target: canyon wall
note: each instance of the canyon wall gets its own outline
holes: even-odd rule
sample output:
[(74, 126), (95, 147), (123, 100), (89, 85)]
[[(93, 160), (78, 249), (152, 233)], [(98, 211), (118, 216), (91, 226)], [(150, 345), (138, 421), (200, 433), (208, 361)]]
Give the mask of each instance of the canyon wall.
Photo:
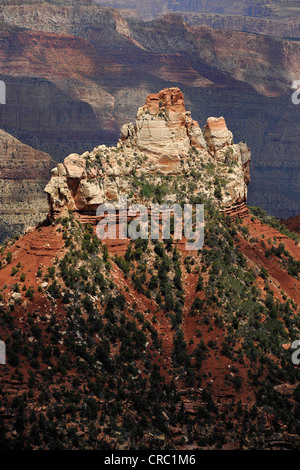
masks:
[(155, 0), (151, 1), (142, 1), (137, 3), (129, 0), (95, 0), (99, 5), (118, 8), (126, 18), (142, 18), (146, 20), (151, 20), (157, 17), (172, 12), (181, 15), (188, 24), (195, 25), (205, 25), (217, 29), (233, 30), (250, 32), (280, 37), (299, 38), (299, 15), (300, 7), (299, 2), (293, 1), (272, 1), (268, 2), (264, 1), (212, 1), (208, 2), (200, 0), (163, 1), (159, 2)]
[(284, 1), (278, 0), (272, 0), (268, 1), (264, 0), (210, 0), (209, 2), (204, 0), (142, 0), (137, 3), (133, 0), (95, 0), (98, 5), (123, 9), (131, 9), (136, 11), (143, 19), (147, 20), (152, 19), (158, 15), (169, 12), (188, 13), (203, 13), (229, 15), (240, 15), (252, 17), (273, 17), (277, 18), (296, 17), (299, 12), (299, 2), (291, 0)]
[[(155, 198), (155, 188), (165, 187), (166, 193), (163, 199), (163, 203), (171, 202), (181, 204), (188, 197), (207, 197), (215, 201), (220, 210), (240, 214), (246, 210), (247, 196), (247, 189), (250, 179), (249, 167), (252, 153), (244, 141), (234, 145), (232, 133), (228, 129), (223, 117), (210, 117), (202, 131), (197, 121), (193, 120), (190, 112), (186, 110), (183, 95), (179, 88), (168, 88), (147, 97), (145, 105), (138, 110), (135, 122), (124, 125), (121, 130), (121, 138), (116, 147), (97, 146), (92, 152), (86, 151), (83, 155), (71, 154), (52, 171), (52, 176), (44, 191), (48, 194), (51, 214), (62, 214), (69, 210), (95, 215), (98, 205), (107, 202), (115, 202), (118, 207), (119, 198), (126, 197), (131, 203), (143, 202), (143, 193), (137, 185), (138, 180), (144, 184), (144, 188), (151, 188)], [(188, 193), (179, 191), (178, 181), (188, 185)]]
[(48, 208), (47, 199), (43, 193), (43, 188), (48, 179), (54, 163), (50, 156), (43, 152), (35, 150), (19, 141), (4, 131), (0, 130), (0, 237), (0, 241), (13, 234), (22, 234), (29, 226), (34, 226), (45, 219), (48, 212)]
[(286, 38), (299, 38), (300, 34), (300, 20), (299, 16), (294, 18), (288, 18), (283, 20), (264, 18), (249, 17), (235, 14), (231, 15), (225, 15), (205, 13), (182, 13), (185, 22), (193, 26), (205, 25), (217, 29), (248, 32)]

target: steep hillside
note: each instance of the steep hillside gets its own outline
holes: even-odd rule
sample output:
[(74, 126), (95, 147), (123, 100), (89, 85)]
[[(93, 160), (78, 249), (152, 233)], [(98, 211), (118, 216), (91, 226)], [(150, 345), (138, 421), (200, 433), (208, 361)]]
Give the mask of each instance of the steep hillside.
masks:
[[(50, 206), (48, 222), (1, 248), (0, 283), (0, 339), (6, 343), (7, 365), (0, 365), (0, 449), (7, 449), (214, 449), (295, 449), (299, 447), (299, 367), (291, 362), (292, 342), (299, 338), (300, 239), (255, 207), (250, 214), (245, 206), (247, 184), (249, 180), (249, 150), (243, 143), (235, 144), (223, 118), (209, 118), (204, 133), (186, 110), (180, 89), (172, 88), (150, 96), (138, 111), (136, 121), (122, 128), (120, 141), (115, 149), (102, 145), (82, 155), (70, 155), (54, 169), (47, 190)], [(148, 207), (153, 203), (181, 201), (205, 204), (204, 246), (199, 250), (187, 252), (186, 239), (100, 239), (96, 236), (99, 219), (95, 209), (101, 201), (116, 202), (120, 194), (128, 195), (129, 201), (142, 202)], [(120, 219), (116, 219), (116, 229), (120, 228)]]

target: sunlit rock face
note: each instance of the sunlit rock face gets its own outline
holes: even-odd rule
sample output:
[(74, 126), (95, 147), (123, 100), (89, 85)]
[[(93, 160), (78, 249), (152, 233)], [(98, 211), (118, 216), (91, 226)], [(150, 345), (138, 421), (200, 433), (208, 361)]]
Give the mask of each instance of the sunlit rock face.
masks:
[(183, 95), (179, 88), (167, 88), (156, 94), (152, 94), (147, 97), (145, 105), (138, 110), (135, 124), (130, 123), (123, 126), (121, 132), (122, 144), (131, 147), (136, 148), (148, 155), (153, 163), (163, 166), (174, 168), (179, 161), (181, 157), (187, 156), (192, 145), (198, 148), (206, 149), (207, 145), (203, 137), (203, 135), (198, 123), (191, 118), (190, 113), (186, 111)]
[[(186, 110), (183, 94), (178, 87), (164, 89), (156, 94), (150, 94), (146, 99), (145, 105), (139, 108), (134, 123), (125, 124), (121, 130), (121, 136), (116, 148), (101, 145), (90, 152), (86, 152), (82, 155), (71, 154), (60, 164), (52, 170), (52, 177), (45, 190), (48, 194), (51, 212), (60, 212), (64, 209), (91, 212), (100, 204), (106, 201), (118, 201), (120, 196), (126, 196), (136, 201), (141, 199), (136, 187), (136, 178), (154, 182), (158, 185), (163, 183), (165, 175), (182, 182), (184, 176), (188, 180), (196, 175), (197, 181), (196, 185), (190, 187), (204, 195), (212, 198), (226, 210), (230, 210), (235, 205), (247, 203), (247, 186), (250, 180), (249, 166), (252, 153), (245, 143), (233, 144), (233, 134), (228, 130), (224, 117), (209, 117), (203, 132), (199, 126), (198, 122), (193, 120), (190, 112)], [(171, 200), (176, 201), (176, 193), (172, 192)]]

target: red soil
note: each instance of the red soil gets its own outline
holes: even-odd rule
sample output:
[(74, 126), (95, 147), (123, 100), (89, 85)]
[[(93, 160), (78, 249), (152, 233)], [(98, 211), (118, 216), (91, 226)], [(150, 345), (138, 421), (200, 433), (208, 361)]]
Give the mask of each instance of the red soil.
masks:
[[(47, 226), (34, 229), (20, 238), (8, 249), (12, 254), (12, 262), (0, 270), (0, 290), (5, 285), (9, 285), (18, 282), (20, 274), (24, 273), (26, 277), (25, 285), (37, 288), (38, 286), (36, 275), (39, 266), (45, 274), (48, 267), (52, 266), (56, 257), (60, 258), (64, 250), (64, 242), (61, 235), (54, 226)], [(14, 277), (11, 276), (12, 267), (17, 267), (19, 262), (21, 266), (18, 274)]]
[(300, 214), (295, 217), (290, 218), (284, 221), (283, 222), (284, 225), (292, 232), (300, 233)]
[[(272, 244), (268, 243), (268, 239), (274, 240), (275, 236), (277, 240), (277, 246), (280, 242), (284, 244), (287, 250), (296, 260), (300, 260), (300, 249), (293, 240), (267, 225), (263, 224), (258, 220), (252, 221), (250, 215), (243, 219), (243, 225), (249, 228), (250, 237), (258, 238), (258, 243), (251, 243), (240, 236), (239, 245), (242, 252), (256, 267), (265, 267), (268, 272), (271, 279), (272, 279), (275, 290), (284, 290), (296, 303), (300, 304), (300, 281), (290, 275), (285, 271), (278, 258), (274, 256), (267, 258), (265, 254), (266, 249), (270, 248)], [(264, 247), (259, 243), (263, 240), (266, 246)], [(261, 237), (261, 235), (265, 235), (263, 239)]]
[[(246, 356), (244, 365), (232, 360), (219, 352), (228, 330), (208, 325), (200, 322), (202, 315), (190, 316), (189, 312), (193, 301), (197, 297), (203, 298), (204, 292), (197, 292), (196, 288), (198, 276), (196, 272), (188, 272), (183, 262), (185, 257), (193, 254), (184, 249), (185, 239), (177, 246), (182, 255), (182, 278), (185, 294), (182, 327), (189, 354), (193, 352), (202, 339), (206, 346), (209, 341), (215, 342), (216, 348), (208, 348), (207, 356), (202, 365), (201, 372), (208, 374), (201, 385), (204, 389), (207, 384), (211, 385), (215, 397), (223, 403), (241, 399), (242, 406), (249, 407), (254, 401), (254, 391), (249, 384), (247, 372), (249, 368), (249, 361)], [(25, 287), (33, 286), (36, 292), (42, 280), (36, 278), (37, 269), (41, 268), (44, 274), (53, 263), (56, 257), (61, 258), (65, 251), (63, 238), (55, 225), (36, 229), (23, 236), (8, 249), (12, 254), (12, 262), (0, 270), (0, 290), (7, 286), (2, 293), (6, 301), (11, 295), (11, 286), (19, 280), (21, 272), (26, 274)], [(169, 373), (172, 369), (172, 358), (174, 334), (170, 320), (164, 311), (158, 309), (155, 301), (136, 291), (130, 277), (125, 278), (124, 273), (113, 260), (114, 255), (124, 255), (129, 241), (111, 241), (107, 242), (112, 264), (111, 274), (114, 282), (125, 296), (127, 303), (126, 315), (131, 317), (130, 309), (141, 312), (156, 330), (162, 343), (162, 352), (153, 351), (153, 359), (160, 367), (161, 374), (168, 382), (171, 378)], [(247, 226), (251, 237), (255, 237), (261, 240), (260, 236), (264, 234), (265, 249), (258, 243), (252, 243), (239, 236), (239, 246), (251, 266), (266, 267), (271, 280), (271, 286), (278, 298), (282, 297), (280, 291), (285, 291), (291, 298), (300, 304), (300, 282), (286, 273), (276, 256), (265, 258), (265, 250), (272, 245), (266, 240), (275, 238), (284, 243), (287, 249), (296, 259), (300, 260), (300, 250), (293, 241), (257, 220), (252, 223), (250, 215), (244, 218), (243, 225)], [(39, 293), (28, 305), (31, 311), (41, 314), (54, 313), (62, 329), (65, 315), (63, 306), (59, 300), (54, 312), (50, 300), (45, 293)], [(200, 401), (196, 396), (202, 393), (198, 388), (186, 390), (184, 382), (177, 378), (177, 384), (186, 409), (190, 413), (195, 414)], [(236, 367), (242, 380), (241, 390), (237, 392), (231, 383), (226, 382), (226, 376), (234, 377), (235, 373), (231, 371), (232, 366)], [(15, 308), (14, 316), (27, 328), (27, 304)], [(15, 277), (11, 275), (12, 268), (17, 266), (19, 262), (21, 267)], [(211, 325), (214, 323), (213, 311), (207, 311)], [(263, 290), (263, 281), (258, 275), (257, 279), (258, 287)], [(21, 370), (27, 378), (27, 371), (25, 363)], [(197, 329), (201, 330), (202, 336), (196, 334)], [(207, 274), (203, 274), (205, 282)]]

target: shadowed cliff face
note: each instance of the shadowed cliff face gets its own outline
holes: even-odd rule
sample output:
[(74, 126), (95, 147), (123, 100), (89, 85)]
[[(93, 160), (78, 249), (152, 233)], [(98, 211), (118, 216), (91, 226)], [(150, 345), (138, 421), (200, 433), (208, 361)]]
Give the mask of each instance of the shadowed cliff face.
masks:
[[(131, 54), (124, 60), (124, 52), (115, 51), (116, 44), (112, 41), (112, 50), (106, 51), (99, 34), (92, 37), (95, 47), (79, 37), (52, 33), (23, 31), (4, 28), (0, 33), (0, 40), (3, 46), (0, 52), (1, 76), (7, 87), (7, 106), (0, 108), (0, 125), (28, 143), (48, 151), (57, 159), (62, 159), (62, 154), (72, 150), (79, 151), (100, 142), (114, 142), (122, 124), (132, 116), (130, 107), (136, 106), (137, 100), (149, 92), (151, 77), (179, 82), (196, 87), (213, 85), (210, 81), (199, 74), (181, 54), (151, 54), (134, 45)], [(141, 95), (133, 86), (132, 80), (137, 70), (139, 83), (146, 91), (141, 90)], [(132, 92), (132, 104), (127, 97)], [(114, 32), (118, 37), (124, 37)]]
[(159, 1), (155, 0), (135, 2), (132, 0), (94, 0), (100, 5), (118, 8), (125, 17), (134, 18), (142, 18), (146, 20), (150, 20), (167, 13), (172, 12), (182, 16), (187, 23), (194, 26), (205, 25), (217, 29), (233, 30), (251, 32), (279, 37), (285, 37), (296, 38), (300, 36), (300, 17), (299, 19), (300, 6), (299, 2), (295, 1), (282, 2), (277, 0), (268, 2), (262, 1), (234, 1), (230, 0), (220, 1), (187, 0), (175, 1), (171, 0)]
[(170, 53), (184, 50), (188, 57), (192, 60), (205, 63), (207, 66), (229, 75), (233, 79), (242, 82), (251, 86), (260, 93), (266, 96), (278, 96), (290, 93), (291, 85), (300, 73), (299, 57), (300, 51), (300, 46), (297, 42), (285, 41), (274, 38), (236, 32), (217, 30), (205, 27), (187, 27), (181, 18), (170, 14), (165, 18), (147, 23), (136, 24), (132, 26), (133, 35), (135, 39), (155, 52), (165, 51)]
[(23, 144), (6, 132), (0, 130), (0, 237), (0, 243), (7, 237), (15, 233), (20, 234), (24, 232), (26, 228), (33, 226), (44, 220), (48, 212), (48, 206), (46, 197), (43, 194), (42, 190), (49, 177), (54, 162), (49, 155), (43, 152), (35, 150), (28, 146)]

